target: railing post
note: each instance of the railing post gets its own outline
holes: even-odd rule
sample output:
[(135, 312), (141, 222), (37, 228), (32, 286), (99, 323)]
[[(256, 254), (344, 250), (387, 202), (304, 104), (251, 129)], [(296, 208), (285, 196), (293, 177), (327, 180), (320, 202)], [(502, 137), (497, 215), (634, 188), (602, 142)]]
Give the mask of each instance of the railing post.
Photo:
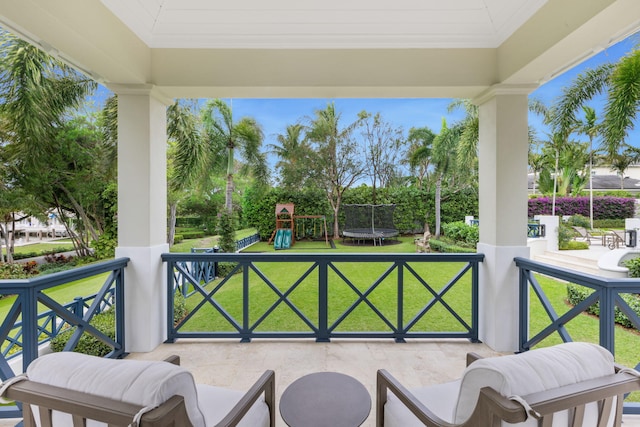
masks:
[(529, 296), (527, 272), (523, 267), (519, 267), (519, 352), (527, 351), (529, 349), (524, 347), (524, 343), (528, 341), (529, 321)]
[(34, 286), (29, 286), (21, 293), (22, 303), (22, 323), (23, 345), (22, 354), (23, 372), (25, 372), (29, 364), (38, 357), (38, 340), (39, 332), (37, 306), (37, 292)]
[(84, 299), (81, 297), (75, 297), (74, 300), (73, 306), (73, 310), (74, 314), (81, 318), (83, 317), (84, 309)]
[(397, 296), (397, 331), (395, 334), (395, 342), (400, 343), (406, 342), (405, 339), (403, 306), (404, 296), (404, 263), (398, 263), (398, 267)]
[(125, 320), (125, 271), (124, 267), (120, 267), (117, 271), (117, 274), (115, 280), (115, 303), (116, 325), (115, 332), (116, 334), (115, 341), (121, 345), (121, 353), (126, 355), (126, 350), (125, 343), (126, 345)]
[(251, 340), (249, 326), (250, 319), (249, 317), (250, 313), (249, 294), (249, 264), (244, 262), (242, 266), (243, 288), (243, 319), (241, 337), (241, 342), (250, 342)]
[[(173, 323), (174, 301), (174, 294), (176, 287), (174, 283), (175, 277), (173, 273), (175, 269), (176, 261), (167, 261), (166, 266), (167, 264), (167, 316), (166, 320), (167, 324), (167, 336), (166, 343), (175, 343), (175, 332)], [(184, 292), (184, 285), (181, 287)]]
[(319, 317), (318, 322), (318, 335), (316, 338), (316, 342), (330, 342), (328, 327), (328, 263), (324, 261), (318, 263), (318, 285), (319, 289), (318, 306), (318, 313)]
[(479, 337), (479, 263), (475, 260), (472, 264), (472, 293), (471, 298), (472, 309), (471, 342), (476, 343), (480, 342)]
[(608, 286), (604, 286), (600, 292), (600, 311), (599, 315), (600, 341), (600, 345), (608, 350), (615, 355), (614, 349), (615, 345), (614, 341), (615, 339), (615, 294), (614, 289)]

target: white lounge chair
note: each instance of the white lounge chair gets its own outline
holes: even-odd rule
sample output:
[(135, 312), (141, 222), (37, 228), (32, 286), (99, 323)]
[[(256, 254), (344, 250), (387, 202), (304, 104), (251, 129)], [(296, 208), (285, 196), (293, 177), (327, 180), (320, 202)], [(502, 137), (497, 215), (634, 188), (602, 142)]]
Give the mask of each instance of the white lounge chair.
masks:
[(218, 426), (275, 427), (274, 398), (274, 371), (266, 371), (248, 392), (237, 391), (201, 384), (195, 384), (192, 374), (179, 366), (179, 358), (172, 356), (170, 363), (164, 361), (114, 360), (70, 352), (60, 352), (39, 357), (29, 365), (26, 374), (8, 380), (3, 386), (0, 396), (23, 403), (24, 426), (62, 427), (79, 426), (87, 427), (108, 426), (159, 427), (164, 426), (205, 427)]

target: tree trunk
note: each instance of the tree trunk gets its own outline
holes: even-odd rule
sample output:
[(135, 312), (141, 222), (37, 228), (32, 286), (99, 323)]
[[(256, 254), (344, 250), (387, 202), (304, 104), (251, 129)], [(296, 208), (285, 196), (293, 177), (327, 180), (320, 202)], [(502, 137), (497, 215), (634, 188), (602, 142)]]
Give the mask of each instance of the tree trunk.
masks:
[(172, 202), (170, 205), (170, 209), (169, 228), (168, 243), (170, 247), (174, 245), (175, 231), (176, 218), (177, 208), (177, 200), (176, 202)]
[(441, 210), (440, 212), (441, 204), (441, 194), (442, 178), (442, 174), (440, 174), (436, 182), (435, 197), (435, 239), (439, 238), (440, 234)]
[(226, 185), (225, 200), (225, 207), (226, 211), (230, 214), (232, 214), (233, 210), (233, 199), (232, 201), (234, 187), (233, 176), (232, 174), (228, 174), (227, 177)]

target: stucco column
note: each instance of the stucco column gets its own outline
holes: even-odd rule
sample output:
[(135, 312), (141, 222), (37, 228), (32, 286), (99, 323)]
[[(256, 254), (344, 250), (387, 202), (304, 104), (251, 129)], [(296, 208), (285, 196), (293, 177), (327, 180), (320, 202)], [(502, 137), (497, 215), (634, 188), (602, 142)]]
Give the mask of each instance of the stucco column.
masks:
[(109, 87), (118, 95), (118, 246), (116, 250), (116, 257), (129, 257), (131, 261), (125, 271), (125, 350), (129, 352), (150, 352), (166, 338), (166, 275), (159, 255), (170, 250), (166, 240), (167, 223), (166, 162), (166, 108), (168, 101), (160, 96), (151, 85)]
[(515, 87), (498, 85), (474, 101), (479, 107), (479, 208), (480, 240), (477, 248), (479, 253), (485, 253), (485, 259), (480, 268), (479, 325), (480, 339), (496, 351), (517, 351), (518, 343), (518, 271), (513, 262), (515, 256), (528, 257), (527, 238), (527, 209), (528, 95), (531, 87)]

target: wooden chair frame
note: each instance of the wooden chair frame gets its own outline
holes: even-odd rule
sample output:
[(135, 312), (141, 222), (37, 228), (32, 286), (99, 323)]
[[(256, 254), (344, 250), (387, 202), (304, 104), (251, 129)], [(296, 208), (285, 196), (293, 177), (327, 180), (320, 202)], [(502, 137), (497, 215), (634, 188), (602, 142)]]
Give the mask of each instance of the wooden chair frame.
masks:
[[(6, 398), (23, 403), (23, 419), (25, 427), (36, 426), (31, 406), (35, 405), (39, 407), (38, 416), (43, 427), (52, 427), (52, 410), (71, 414), (73, 418), (73, 427), (84, 427), (87, 419), (103, 422), (112, 427), (126, 427), (132, 424), (135, 417), (143, 407), (138, 405), (27, 380), (23, 380), (9, 386), (5, 394)], [(263, 393), (270, 412), (270, 426), (275, 427), (275, 372), (267, 369), (216, 427), (232, 427), (238, 424)], [(184, 398), (177, 395), (141, 416), (138, 427), (193, 427), (187, 414)], [(179, 356), (172, 356), (164, 361), (180, 365)]]
[[(571, 410), (572, 427), (581, 426), (584, 415), (585, 405), (596, 401), (600, 402), (599, 409), (599, 426), (605, 426), (611, 411), (615, 411), (615, 426), (620, 427), (624, 394), (640, 389), (640, 377), (627, 372), (622, 371), (623, 367), (616, 365), (614, 374), (522, 397), (540, 417), (539, 427), (551, 427), (555, 411)], [(499, 427), (502, 421), (510, 423), (518, 423), (526, 421), (528, 415), (524, 407), (518, 402), (511, 400), (489, 387), (482, 388), (475, 408), (469, 419), (464, 424), (453, 424), (441, 419), (430, 410), (396, 379), (385, 370), (379, 370), (377, 376), (377, 396), (376, 409), (377, 427), (384, 427), (384, 406), (387, 400), (387, 394), (390, 390), (426, 427)], [(481, 357), (470, 352), (467, 356), (467, 365)]]

